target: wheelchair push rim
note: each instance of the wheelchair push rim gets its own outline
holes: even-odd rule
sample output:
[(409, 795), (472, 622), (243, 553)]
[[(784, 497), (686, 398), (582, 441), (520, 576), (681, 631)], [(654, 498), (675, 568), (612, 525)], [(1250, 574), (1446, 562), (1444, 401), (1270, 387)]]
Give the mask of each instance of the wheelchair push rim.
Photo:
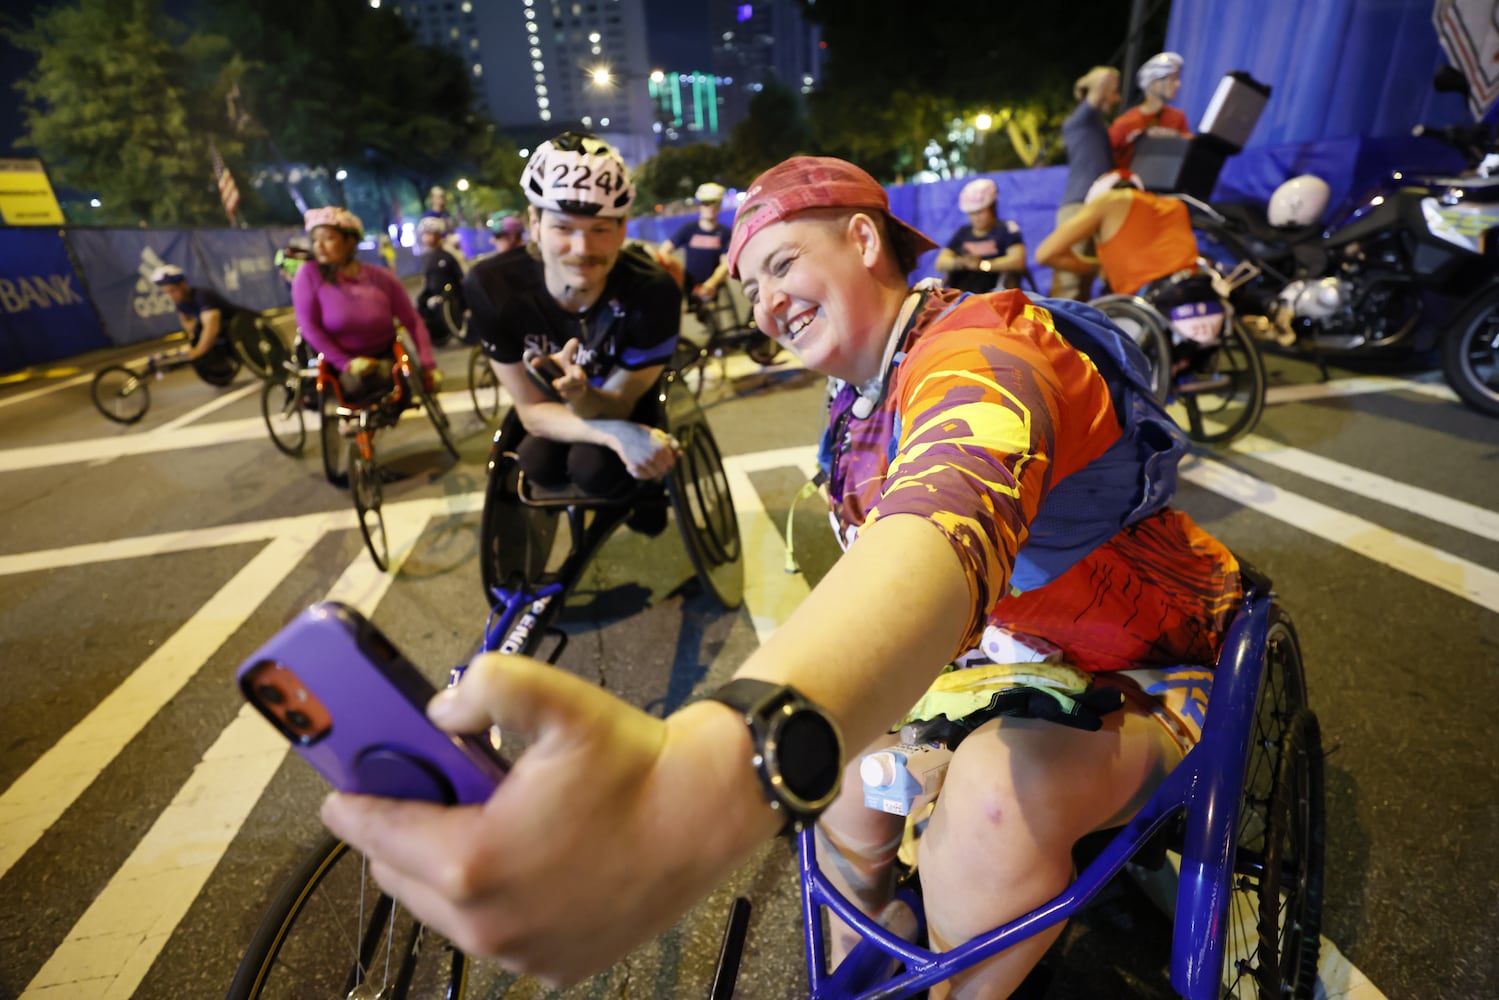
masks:
[(742, 546), (735, 507), (717, 444), (707, 423), (687, 387), (672, 377), (665, 386), (667, 422), (683, 453), (667, 478), (668, 493), (688, 555), (699, 581), (723, 608), (738, 608), (743, 596)]
[(1267, 390), (1264, 363), (1258, 347), (1236, 317), (1225, 326), (1220, 342), (1210, 349), (1187, 345), (1185, 353), (1192, 361), (1188, 368), (1174, 378), (1170, 411), (1192, 440), (1207, 444), (1225, 444), (1253, 430), (1262, 416)]
[(329, 483), (339, 488), (347, 487), (349, 480), (347, 460), (348, 452), (339, 429), (340, 421), (337, 398), (330, 386), (319, 392), (320, 426), (320, 442), (324, 474)]
[(468, 364), (468, 379), (469, 391), (476, 415), (487, 424), (491, 424), (498, 418), (500, 406), (499, 381), (481, 348), (475, 347), (470, 353)]
[(100, 370), (93, 378), (90, 389), (92, 402), (102, 415), (113, 422), (128, 425), (138, 422), (149, 409), (150, 399), (147, 379), (124, 365), (112, 365)]
[(358, 440), (349, 444), (348, 467), (351, 493), (361, 533), (377, 569), (384, 571), (390, 566), (389, 550), (382, 510), (383, 497), (380, 470), (372, 453), (366, 457)]
[(306, 435), (305, 416), (299, 379), (293, 377), (283, 380), (267, 379), (262, 385), (260, 403), (261, 415), (275, 447), (284, 454), (294, 457), (301, 455), (305, 447)]

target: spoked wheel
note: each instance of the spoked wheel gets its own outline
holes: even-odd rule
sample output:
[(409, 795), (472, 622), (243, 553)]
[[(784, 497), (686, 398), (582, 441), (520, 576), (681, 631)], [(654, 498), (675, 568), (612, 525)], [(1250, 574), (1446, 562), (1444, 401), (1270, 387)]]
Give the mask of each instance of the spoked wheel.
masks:
[(1133, 296), (1111, 295), (1095, 300), (1089, 304), (1104, 313), (1140, 347), (1150, 368), (1150, 384), (1158, 400), (1165, 404), (1170, 390), (1171, 344), (1170, 336), (1160, 314)]
[(465, 323), (466, 317), (464, 312), (458, 308), (456, 296), (444, 296), (443, 306), (440, 311), (444, 323), (450, 332), (452, 338), (462, 340), (466, 334)]
[(1223, 444), (1252, 431), (1258, 424), (1265, 404), (1267, 379), (1262, 357), (1252, 338), (1237, 320), (1226, 325), (1218, 346), (1207, 348), (1192, 344), (1178, 346), (1176, 356), (1178, 363), (1186, 361), (1186, 367), (1174, 375), (1170, 411), (1194, 441), (1210, 444)]
[(696, 399), (700, 399), (706, 376), (706, 369), (711, 357), (707, 346), (701, 346), (680, 336), (669, 366), (676, 374), (678, 383)]
[(718, 447), (707, 422), (686, 389), (676, 379), (669, 379), (666, 386), (668, 428), (681, 445), (682, 455), (667, 478), (668, 493), (692, 564), (700, 582), (723, 608), (737, 608), (743, 599), (742, 549), (737, 517)]
[(325, 476), (332, 485), (342, 488), (348, 485), (349, 475), (346, 460), (348, 450), (339, 431), (340, 419), (337, 412), (338, 406), (334, 393), (329, 389), (318, 394), (321, 420), (320, 433), (321, 450)]
[(755, 330), (745, 348), (747, 356), (762, 366), (772, 365), (781, 352), (780, 344), (772, 338)]
[(259, 317), (248, 313), (240, 313), (232, 324), (229, 333), (234, 350), (246, 368), (261, 379), (272, 379), (284, 372), (291, 353), (279, 336), (270, 325)]
[(273, 443), (280, 452), (294, 457), (300, 455), (305, 447), (306, 435), (304, 408), (302, 404), (300, 379), (294, 376), (280, 380), (268, 379), (262, 385), (260, 404), (261, 413)]
[(468, 363), (468, 383), (470, 395), (476, 413), (482, 421), (490, 425), (498, 418), (500, 402), (498, 378), (481, 348), (475, 346), (470, 353)]
[(379, 570), (386, 571), (389, 565), (389, 551), (382, 510), (382, 490), (380, 470), (372, 454), (367, 458), (362, 454), (358, 441), (349, 443), (348, 454), (349, 484), (361, 532), (374, 562)]
[(506, 977), (496, 969), (470, 962), (448, 939), (419, 923), (392, 898), (380, 892), (366, 868), (364, 856), (333, 837), (326, 837), (287, 882), (259, 926), (227, 992), (227, 1000), (297, 1000), (304, 998), (439, 998), (455, 1000), (464, 996), (492, 996), (491, 990)]
[(1320, 732), (1315, 714), (1307, 707), (1299, 645), (1288, 618), (1277, 609), (1273, 613), (1240, 806), (1233, 890), (1229, 905), (1223, 975), (1224, 997), (1236, 1000), (1311, 1000), (1316, 983), (1323, 895), (1323, 856), (1326, 824)]
[(1499, 417), (1499, 293), (1491, 293), (1480, 299), (1467, 309), (1443, 335), (1441, 347), (1443, 373), (1447, 382), (1465, 404), (1490, 417)]
[(216, 348), (190, 363), (202, 381), (216, 387), (223, 387), (231, 384), (239, 372), (242, 365), (241, 359), (232, 349), (223, 351)]
[(112, 365), (100, 370), (94, 377), (91, 386), (91, 398), (98, 411), (109, 420), (122, 424), (132, 424), (140, 420), (148, 410), (150, 403), (149, 390), (145, 378), (123, 365)]
[(480, 528), (480, 567), (486, 602), (492, 605), (498, 588), (512, 589), (536, 583), (545, 572), (562, 515), (561, 511), (522, 504), (516, 491), (518, 473), (514, 457), (505, 450), (510, 438), (505, 429), (518, 429), (519, 421), (513, 409), (507, 416), (492, 451)]
[(419, 373), (414, 373), (414, 377), (407, 380), (410, 389), (426, 414), (438, 435), (445, 450), (455, 459), (459, 458), (458, 448), (453, 438), (450, 420), (438, 401), (435, 394), (428, 392)]

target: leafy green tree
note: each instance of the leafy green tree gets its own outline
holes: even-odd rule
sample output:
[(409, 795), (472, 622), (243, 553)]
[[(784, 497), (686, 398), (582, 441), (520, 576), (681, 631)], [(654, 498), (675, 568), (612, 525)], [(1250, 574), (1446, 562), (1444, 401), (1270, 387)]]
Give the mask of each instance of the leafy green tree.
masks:
[[(366, 0), (209, 0), (200, 6), (206, 24), (232, 41), (247, 63), (242, 84), (245, 138), (256, 158), (287, 183), (294, 176), (311, 179), (297, 184), (296, 194), (312, 205), (331, 199), (350, 205), (372, 228), (409, 213), (405, 203), (421, 200), (430, 186), (480, 172), (493, 141), (473, 112), (473, 89), (468, 68), (456, 54), (419, 43), (406, 23), (389, 8), (372, 9)], [(345, 181), (336, 180), (339, 170), (348, 173)]]
[[(1064, 5), (1033, 5), (1023, 8), (980, 0), (951, 0), (929, 14), (915, 11), (903, 0), (797, 0), (805, 18), (819, 26), (826, 48), (823, 81), (808, 103), (815, 142), (827, 152), (851, 158), (885, 180), (926, 168), (930, 159), (976, 169), (1002, 169), (1022, 163), (1002, 126), (982, 137), (982, 149), (970, 125), (981, 111), (1002, 119), (1005, 108), (1038, 121), (1043, 162), (1060, 158), (1059, 123), (1072, 106), (1071, 83), (1093, 65), (1121, 62), (1131, 6), (1118, 0), (1072, 0)], [(1156, 1), (1141, 45), (1146, 55), (1160, 47), (1169, 6)]]
[(737, 175), (730, 179), (732, 158), (720, 147), (705, 142), (683, 146), (666, 146), (654, 157), (639, 166), (631, 175), (637, 189), (635, 214), (649, 214), (659, 205), (663, 206), (690, 198), (700, 184), (710, 181), (728, 184), (737, 182)]
[(732, 181), (740, 185), (746, 184), (761, 172), (790, 156), (811, 152), (812, 134), (799, 95), (785, 84), (773, 79), (765, 81), (764, 86), (749, 102), (746, 118), (734, 127), (729, 142), (731, 161), (738, 173)]
[(13, 44), (38, 56), (34, 70), (17, 83), (26, 130), (22, 143), (36, 150), (58, 183), (97, 193), (102, 205), (91, 217), (104, 223), (170, 225), (224, 223), (208, 147), (214, 140), (225, 159), (235, 158), (242, 148), (226, 127), (207, 127), (241, 67), (223, 37), (195, 32), (164, 14), (158, 0), (79, 0), (35, 14), (31, 26), (6, 32)]

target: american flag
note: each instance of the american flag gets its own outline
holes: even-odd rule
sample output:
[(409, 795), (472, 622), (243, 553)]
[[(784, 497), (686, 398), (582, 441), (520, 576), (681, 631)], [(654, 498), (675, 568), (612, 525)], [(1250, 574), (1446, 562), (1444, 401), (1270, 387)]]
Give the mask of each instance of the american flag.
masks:
[(240, 200), (238, 188), (215, 144), (210, 143), (210, 152), (221, 201), (231, 223), (235, 222), (236, 215)]

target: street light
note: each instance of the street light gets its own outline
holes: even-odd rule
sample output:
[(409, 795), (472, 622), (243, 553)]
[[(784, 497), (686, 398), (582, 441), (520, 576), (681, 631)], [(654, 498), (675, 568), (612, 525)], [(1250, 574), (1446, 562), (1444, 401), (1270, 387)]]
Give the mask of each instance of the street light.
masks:
[(982, 172), (984, 165), (984, 149), (986, 134), (993, 124), (993, 118), (987, 113), (979, 113), (975, 119), (975, 127), (977, 131), (977, 166), (975, 172)]

